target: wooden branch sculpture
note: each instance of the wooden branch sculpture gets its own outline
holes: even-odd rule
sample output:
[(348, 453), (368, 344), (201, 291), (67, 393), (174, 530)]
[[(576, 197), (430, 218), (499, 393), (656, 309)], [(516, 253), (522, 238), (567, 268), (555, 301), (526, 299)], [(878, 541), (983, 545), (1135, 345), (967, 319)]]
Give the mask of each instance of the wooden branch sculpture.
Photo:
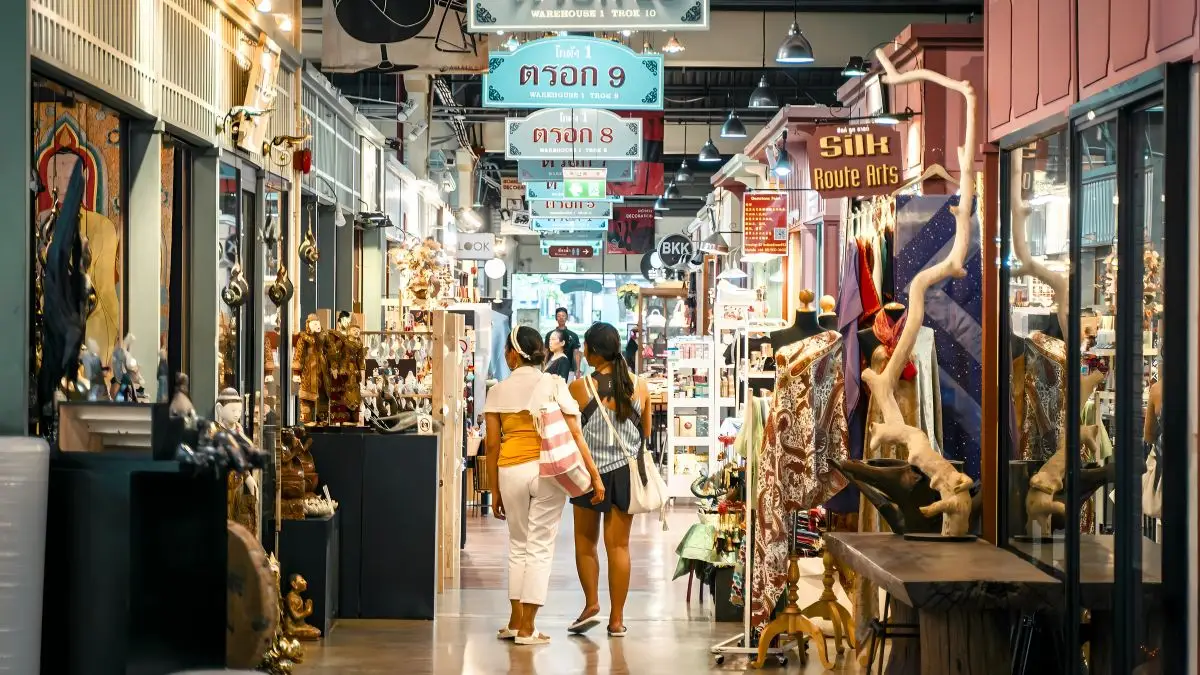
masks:
[(956, 232), (950, 252), (945, 259), (921, 271), (911, 283), (908, 316), (895, 350), (881, 374), (869, 369), (863, 372), (863, 379), (880, 405), (883, 421), (877, 424), (872, 441), (873, 450), (887, 443), (903, 444), (908, 450), (908, 461), (929, 477), (931, 486), (942, 499), (920, 510), (927, 517), (943, 515), (942, 534), (947, 536), (966, 535), (970, 523), (972, 500), (969, 490), (973, 483), (971, 478), (957, 471), (953, 465), (933, 450), (925, 431), (906, 425), (895, 397), (895, 390), (904, 366), (910, 361), (917, 334), (923, 323), (926, 293), (931, 286), (952, 277), (965, 277), (964, 265), (971, 232), (971, 218), (975, 194), (974, 171), (977, 97), (969, 81), (956, 81), (946, 76), (923, 68), (900, 74), (883, 51), (875, 50), (878, 60), (885, 70), (884, 83), (894, 86), (924, 80), (960, 93), (965, 101), (966, 115), (964, 141), (957, 151), (959, 161), (961, 190), (959, 204), (951, 209), (956, 221)]
[[(1010, 271), (1013, 278), (1029, 275), (1042, 281), (1052, 289), (1057, 307), (1060, 330), (1065, 333), (1067, 329), (1067, 302), (1069, 290), (1069, 279), (1067, 275), (1054, 272), (1033, 257), (1028, 243), (1026, 222), (1031, 209), (1023, 197), (1020, 189), (1013, 189), (1010, 199), (1011, 211), (1011, 226), (1012, 250), (1021, 265)], [(1023, 153), (1018, 151), (1011, 153), (1010, 168), (1011, 185), (1018, 186), (1022, 185), (1023, 165)]]

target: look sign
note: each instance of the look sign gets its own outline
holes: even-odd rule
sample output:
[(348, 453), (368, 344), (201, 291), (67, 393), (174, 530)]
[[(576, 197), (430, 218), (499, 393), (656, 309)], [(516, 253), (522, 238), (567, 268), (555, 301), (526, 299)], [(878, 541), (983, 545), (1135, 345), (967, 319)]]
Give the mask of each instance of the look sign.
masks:
[(489, 52), (488, 71), (483, 74), (483, 106), (509, 109), (554, 107), (595, 108), (614, 110), (662, 110), (664, 85), (663, 56), (655, 54), (640, 54), (618, 42), (590, 37), (566, 36), (529, 41), (512, 52)]

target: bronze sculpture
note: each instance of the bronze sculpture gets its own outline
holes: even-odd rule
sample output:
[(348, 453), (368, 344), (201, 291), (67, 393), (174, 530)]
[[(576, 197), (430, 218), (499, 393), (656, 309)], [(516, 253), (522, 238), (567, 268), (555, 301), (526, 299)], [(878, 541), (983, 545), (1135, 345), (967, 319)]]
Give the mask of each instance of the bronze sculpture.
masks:
[(291, 638), (308, 641), (320, 639), (321, 635), (320, 629), (307, 624), (306, 620), (313, 612), (311, 599), (303, 599), (301, 595), (307, 588), (307, 583), (303, 576), (294, 573), (291, 577), (291, 590), (287, 595), (284, 619), (284, 634)]
[(317, 422), (321, 394), (325, 393), (323, 373), (325, 369), (325, 362), (323, 346), (323, 335), (320, 322), (316, 314), (310, 313), (306, 319), (305, 329), (298, 334), (292, 362), (293, 382), (299, 385), (299, 397), (300, 401), (299, 420), (304, 424), (312, 425)]

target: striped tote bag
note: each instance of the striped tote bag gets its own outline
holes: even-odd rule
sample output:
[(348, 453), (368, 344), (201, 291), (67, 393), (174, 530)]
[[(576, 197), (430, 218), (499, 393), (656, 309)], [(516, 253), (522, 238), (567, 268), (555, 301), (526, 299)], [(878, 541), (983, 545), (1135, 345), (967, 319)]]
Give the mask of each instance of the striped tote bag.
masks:
[(539, 467), (540, 478), (553, 480), (572, 498), (584, 495), (592, 490), (592, 482), (581, 453), (567, 424), (564, 413), (552, 396), (543, 402), (531, 408), (531, 413), (535, 421), (541, 444)]

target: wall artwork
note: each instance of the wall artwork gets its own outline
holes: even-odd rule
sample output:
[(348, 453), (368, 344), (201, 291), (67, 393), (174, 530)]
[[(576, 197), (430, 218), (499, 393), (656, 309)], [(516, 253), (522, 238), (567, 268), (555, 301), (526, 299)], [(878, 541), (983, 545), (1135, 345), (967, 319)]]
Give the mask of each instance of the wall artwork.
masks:
[(35, 203), (35, 234), (50, 217), (56, 200), (64, 196), (70, 176), (76, 165), (82, 163), (86, 186), (81, 215), (81, 228), (89, 243), (91, 260), (88, 272), (97, 295), (97, 307), (87, 319), (85, 345), (94, 342), (97, 354), (106, 366), (123, 332), (123, 255), (124, 217), (122, 205), (122, 134), (120, 117), (116, 112), (56, 84), (43, 81), (35, 84), (33, 93), (34, 165), (39, 182)]
[(607, 239), (607, 253), (620, 255), (643, 254), (652, 250), (654, 245), (655, 223), (654, 209), (648, 205), (640, 207), (617, 207), (614, 212), (614, 217), (609, 221)]

